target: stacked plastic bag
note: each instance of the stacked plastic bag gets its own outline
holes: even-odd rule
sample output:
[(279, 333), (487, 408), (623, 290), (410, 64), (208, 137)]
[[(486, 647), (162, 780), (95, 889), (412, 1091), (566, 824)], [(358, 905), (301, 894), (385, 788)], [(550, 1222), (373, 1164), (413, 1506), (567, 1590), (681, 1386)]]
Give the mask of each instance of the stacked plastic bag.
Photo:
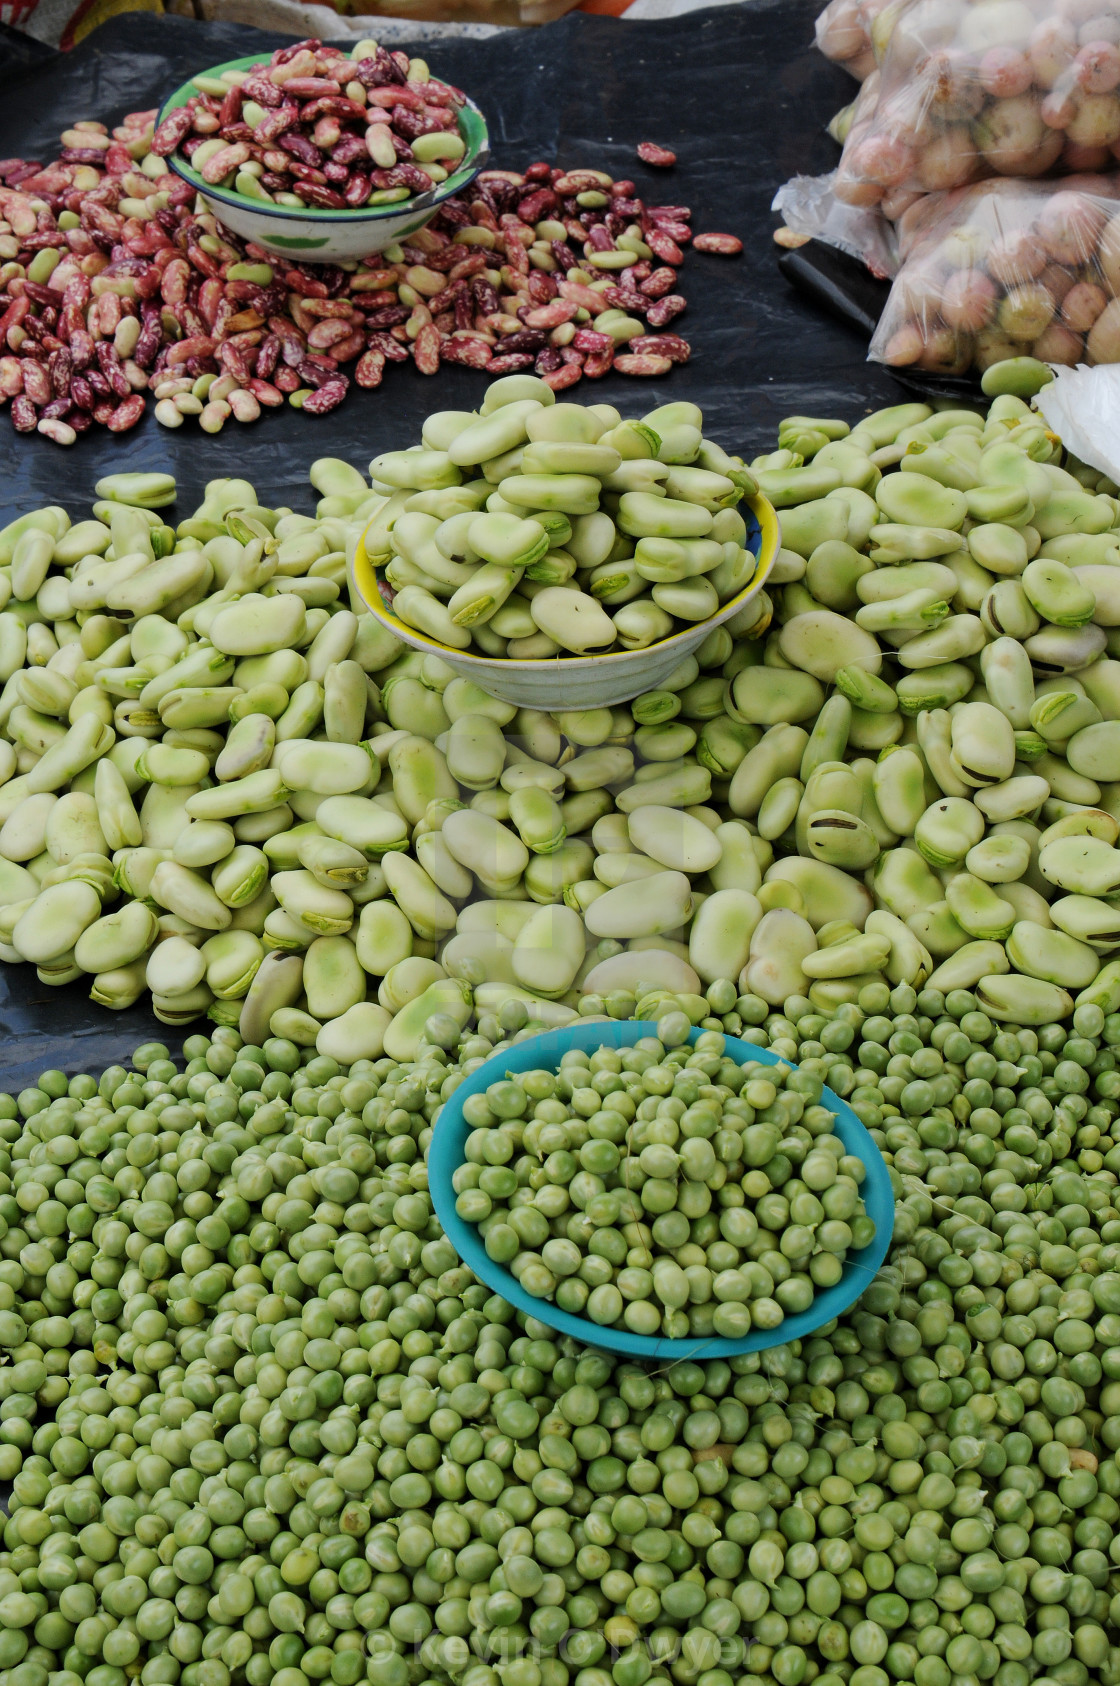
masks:
[(782, 189), (783, 211), (794, 201), (794, 227), (827, 240), (841, 207), (869, 213), (873, 233), (862, 256), (881, 273), (880, 250), (891, 242), (879, 218), (892, 226), (899, 270), (869, 355), (888, 364), (956, 375), (1025, 353), (1063, 365), (1120, 361), (1120, 228), (1116, 166), (1120, 153), (1120, 0), (894, 0), (832, 0), (816, 23), (820, 49), (862, 79), (860, 93), (830, 126), (844, 147), (836, 173), (815, 197)]

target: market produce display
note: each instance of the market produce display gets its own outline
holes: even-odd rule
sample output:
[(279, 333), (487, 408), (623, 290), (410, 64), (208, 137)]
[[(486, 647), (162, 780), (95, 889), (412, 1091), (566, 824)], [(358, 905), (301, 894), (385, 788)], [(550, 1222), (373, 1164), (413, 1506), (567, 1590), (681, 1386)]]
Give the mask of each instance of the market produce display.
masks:
[[(426, 419), (420, 446), (381, 454), (369, 465), (374, 487), (389, 498), (362, 537), (369, 562), (383, 567), (393, 616), (452, 650), (469, 650), (521, 660), (645, 649), (690, 626), (707, 623), (753, 581), (758, 558), (746, 548), (747, 526), (736, 506), (758, 486), (742, 462), (702, 435), (702, 410), (687, 401), (661, 406), (639, 419), (624, 419), (611, 405), (558, 404), (547, 382), (532, 376), (511, 376), (490, 386), (480, 412), (443, 411)], [(727, 630), (732, 634), (754, 626), (761, 607), (757, 598), (736, 611)]]
[[(817, 1291), (840, 1283), (845, 1257), (869, 1245), (876, 1230), (859, 1194), (867, 1168), (832, 1131), (834, 1121), (817, 1074), (757, 1061), (719, 1068), (724, 1095), (692, 1100), (688, 1016), (681, 1011), (658, 1022), (659, 1035), (621, 1051), (621, 1072), (638, 1074), (647, 1093), (634, 1117), (611, 1104), (626, 1084), (603, 1095), (594, 1085), (596, 1071), (613, 1072), (613, 1061), (574, 1050), (564, 1055), (559, 1069), (513, 1074), (463, 1101), (463, 1117), (472, 1127), (453, 1181), (458, 1216), (478, 1226), (489, 1258), (508, 1268), (527, 1292), (595, 1324), (643, 1335), (741, 1337), (752, 1329), (777, 1330), (788, 1314), (810, 1311)], [(723, 1036), (706, 1031), (695, 1044), (697, 1054), (724, 1052)], [(649, 1226), (644, 1250), (627, 1240), (635, 1226)], [(572, 1234), (572, 1208), (584, 1215)], [(665, 1060), (675, 1046), (680, 1060)]]
[(400, 203), (428, 193), (451, 173), (467, 151), (457, 118), (466, 100), (461, 90), (432, 77), (425, 62), (367, 41), (348, 52), (310, 42), (277, 49), (267, 62), (193, 77), (194, 95), (164, 116), (152, 136), (151, 152), (188, 161), (208, 186), (228, 188), (255, 201), (292, 207), (346, 210)]
[[(1118, 1666), (1120, 967), (1114, 961), (1120, 749), (1112, 652), (1117, 489), (1066, 455), (1022, 402), (1041, 372), (1017, 362), (988, 372), (988, 413), (904, 405), (846, 424), (798, 415), (752, 472), (783, 511), (786, 550), (754, 639), (717, 631), (668, 688), (623, 708), (554, 716), (507, 709), (339, 604), (347, 548), (389, 502), (344, 463), (315, 463), (316, 517), (259, 508), (246, 482), (213, 482), (201, 510), (170, 528), (168, 477), (122, 474), (100, 484), (92, 521), (36, 510), (0, 533), (4, 577), (0, 921), (49, 981), (96, 963), (99, 1000), (133, 999), (147, 978), (169, 1023), (209, 1011), (209, 1034), (187, 1036), (182, 1071), (160, 1043), (95, 1076), (52, 1071), (0, 1105), (0, 1475), (12, 1485), (0, 1556), (0, 1660), (15, 1686), (359, 1686), (818, 1686), (1109, 1684)], [(858, 1225), (828, 1208), (859, 1175), (831, 1150), (819, 1085), (847, 1098), (888, 1160), (897, 1202), (889, 1262), (854, 1308), (802, 1343), (651, 1371), (555, 1336), (471, 1277), (439, 1230), (424, 1164), (442, 1104), (488, 1057), (572, 1014), (653, 1020), (657, 1038), (488, 1088), (476, 1190), (509, 1210), (487, 1239), (552, 1201), (547, 1256), (634, 1270), (655, 1246), (688, 1283), (688, 1319), (723, 1316), (721, 1244), (739, 1249), (753, 1309), (800, 1294), (798, 1226)], [(615, 1117), (697, 1174), (643, 1165), (638, 1215), (598, 1207)], [(726, 1057), (730, 1033), (797, 1065), (782, 1084)], [(597, 1253), (591, 1234), (617, 1226), (625, 1256)], [(704, 1151), (737, 1153), (722, 1184)]]
[[(97, 120), (82, 119), (63, 134), (60, 158), (45, 165), (14, 158), (0, 161), (0, 404), (8, 403), (13, 426), (66, 445), (95, 424), (123, 433), (141, 420), (150, 390), (159, 422), (175, 428), (194, 416), (207, 433), (289, 403), (313, 416), (338, 407), (353, 381), (364, 389), (379, 387), (388, 363), (411, 361), (425, 375), (450, 362), (500, 375), (532, 369), (558, 391), (608, 371), (658, 377), (690, 357), (689, 343), (668, 327), (687, 307), (677, 279), (689, 243), (702, 253), (735, 255), (743, 246), (732, 234), (693, 234), (689, 206), (647, 204), (633, 183), (590, 168), (567, 170), (538, 161), (524, 171), (484, 171), (462, 196), (445, 201), (434, 221), (365, 262), (334, 266), (280, 262), (222, 227), (153, 147), (154, 110), (132, 112), (111, 133)], [(417, 116), (402, 100), (388, 110), (399, 130)], [(293, 170), (316, 169), (283, 152)], [(408, 67), (416, 80), (428, 69), (415, 59)]]
[(920, 201), (898, 221), (902, 265), (870, 345), (869, 356), (890, 364), (959, 373), (974, 366), (982, 370), (1011, 357), (1028, 354), (1048, 363), (1070, 366), (1115, 362), (1120, 354), (1120, 304), (1116, 296), (1120, 273), (1120, 210), (1116, 177), (1084, 176), (1076, 181), (1044, 184), (998, 181)]
[(876, 103), (870, 116), (852, 124), (834, 184), (837, 197), (850, 204), (875, 205), (891, 190), (926, 192), (960, 187), (985, 176), (1038, 177), (1050, 172), (1073, 173), (1110, 167), (1120, 138), (1120, 59), (1115, 14), (1109, 6), (1077, 8), (1042, 0), (982, 0), (981, 5), (912, 3), (882, 15), (893, 23), (884, 48)]

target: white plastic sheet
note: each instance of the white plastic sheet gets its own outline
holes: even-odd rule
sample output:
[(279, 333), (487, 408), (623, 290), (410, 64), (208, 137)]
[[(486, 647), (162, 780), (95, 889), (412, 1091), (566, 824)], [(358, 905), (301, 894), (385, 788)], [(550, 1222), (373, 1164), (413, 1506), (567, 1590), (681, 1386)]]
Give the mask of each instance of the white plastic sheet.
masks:
[(1083, 461), (1120, 483), (1120, 365), (1082, 366), (1072, 368), (1058, 368), (1054, 382), (1046, 386), (1035, 398), (1034, 405), (1052, 430), (1060, 434), (1067, 448)]

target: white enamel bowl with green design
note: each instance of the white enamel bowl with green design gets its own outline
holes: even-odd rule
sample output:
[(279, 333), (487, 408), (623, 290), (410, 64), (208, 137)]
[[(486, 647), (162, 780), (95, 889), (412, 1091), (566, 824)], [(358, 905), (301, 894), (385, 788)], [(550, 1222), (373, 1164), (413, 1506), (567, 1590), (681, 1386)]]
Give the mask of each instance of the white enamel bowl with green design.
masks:
[[(233, 233), (277, 256), (315, 263), (334, 263), (365, 258), (415, 233), (434, 217), (442, 202), (463, 191), (486, 164), (489, 148), (487, 124), (477, 106), (468, 99), (458, 113), (459, 132), (467, 148), (456, 170), (429, 192), (398, 203), (347, 210), (308, 208), (300, 210), (253, 199), (228, 187), (210, 185), (186, 160), (174, 153), (166, 160), (173, 171), (196, 188), (215, 217)], [(191, 79), (174, 92), (160, 109), (158, 122), (186, 103), (198, 91)], [(219, 64), (201, 74), (214, 79), (229, 71), (244, 71), (261, 62), (260, 53)]]

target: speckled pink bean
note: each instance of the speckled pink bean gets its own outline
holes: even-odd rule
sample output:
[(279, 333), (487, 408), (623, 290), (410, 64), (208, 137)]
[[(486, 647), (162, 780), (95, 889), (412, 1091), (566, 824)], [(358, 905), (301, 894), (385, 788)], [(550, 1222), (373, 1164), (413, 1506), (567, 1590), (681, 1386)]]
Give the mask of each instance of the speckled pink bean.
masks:
[(212, 184), (217, 184), (240, 164), (247, 161), (251, 156), (250, 147), (244, 143), (237, 143), (224, 147), (210, 157), (202, 164), (200, 173), (205, 181)]

